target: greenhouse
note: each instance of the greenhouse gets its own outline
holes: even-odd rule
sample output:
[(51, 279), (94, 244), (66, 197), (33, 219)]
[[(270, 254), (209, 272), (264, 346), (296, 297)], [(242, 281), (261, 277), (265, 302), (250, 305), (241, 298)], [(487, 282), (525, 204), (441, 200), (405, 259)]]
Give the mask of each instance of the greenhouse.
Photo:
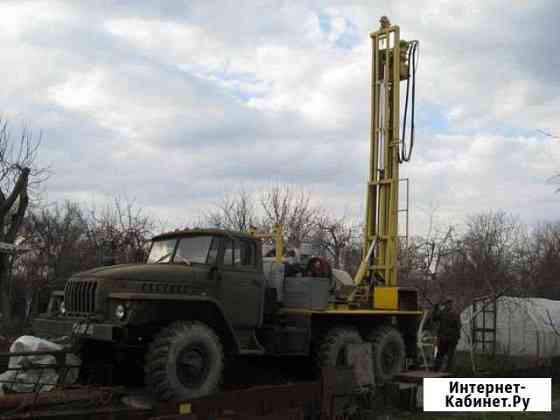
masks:
[(461, 313), (462, 332), (457, 351), (493, 354), (528, 360), (539, 363), (550, 361), (553, 357), (560, 356), (560, 301), (538, 298), (530, 298), (508, 297), (502, 296), (495, 300), (486, 298), (477, 300), (470, 305)]

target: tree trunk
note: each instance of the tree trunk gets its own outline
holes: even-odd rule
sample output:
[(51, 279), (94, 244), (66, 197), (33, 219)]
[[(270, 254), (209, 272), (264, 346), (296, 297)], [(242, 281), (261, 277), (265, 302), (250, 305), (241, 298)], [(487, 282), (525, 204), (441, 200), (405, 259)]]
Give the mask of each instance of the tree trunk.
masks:
[[(4, 221), (1, 227), (0, 241), (14, 244), (23, 221), (29, 203), (28, 190), (27, 192), (30, 172), (30, 168), (22, 168), (12, 191), (7, 198), (0, 190), (0, 220)], [(8, 321), (12, 319), (13, 311), (12, 287), (10, 255), (4, 252), (0, 252), (0, 302), (2, 305), (1, 309), (4, 321)]]
[(2, 281), (0, 285), (0, 300), (1, 306), (0, 311), (2, 314), (2, 321), (11, 321), (13, 312), (12, 301), (12, 289), (10, 272), (9, 255), (2, 253), (0, 255), (0, 277)]
[(341, 251), (338, 247), (335, 249), (334, 262), (334, 268), (336, 269), (340, 269), (341, 265), (340, 260), (341, 255)]

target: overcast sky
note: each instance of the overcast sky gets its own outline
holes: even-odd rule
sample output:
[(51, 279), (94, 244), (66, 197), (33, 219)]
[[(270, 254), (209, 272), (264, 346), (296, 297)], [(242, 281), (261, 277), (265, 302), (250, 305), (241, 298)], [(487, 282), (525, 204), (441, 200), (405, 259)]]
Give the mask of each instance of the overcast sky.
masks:
[(537, 129), (560, 134), (560, 30), (560, 7), (556, 1), (276, 1), (5, 1), (0, 2), (0, 66), (1, 70), (0, 115), (9, 120), (14, 132), (23, 124), (43, 133), (41, 161), (51, 165), (53, 173), (46, 187), (48, 202), (66, 199), (102, 202), (115, 195), (125, 195), (172, 225), (181, 225), (236, 189), (258, 190), (276, 182), (300, 185), (312, 192), (315, 201), (339, 215), (362, 216), (368, 166), (370, 53), (369, 32), (378, 28), (378, 19), (384, 14), (401, 27), (402, 38), (420, 40), (420, 65), (417, 76), (417, 139), (411, 162), (403, 166), (402, 175), (411, 178), (411, 221), (413, 233), (424, 233), (432, 209), (441, 223), (461, 223), (466, 215), (498, 208), (517, 214), (529, 224), (542, 219), (558, 219), (560, 196), (548, 179), (560, 170), (560, 141), (540, 134)]

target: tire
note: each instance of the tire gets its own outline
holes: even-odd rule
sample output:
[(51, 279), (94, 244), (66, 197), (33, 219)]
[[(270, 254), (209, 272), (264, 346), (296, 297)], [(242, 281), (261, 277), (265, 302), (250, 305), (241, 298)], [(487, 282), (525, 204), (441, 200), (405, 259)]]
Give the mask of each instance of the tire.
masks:
[(202, 322), (176, 322), (162, 329), (154, 338), (153, 342), (149, 345), (145, 360), (145, 384), (154, 395), (164, 400), (197, 398), (214, 393), (219, 387), (222, 377), (224, 366), (223, 349), (219, 338), (211, 328)]
[(383, 325), (375, 328), (365, 339), (372, 344), (372, 362), (374, 373), (376, 383), (383, 383), (391, 380), (395, 374), (401, 372), (403, 366), (406, 353), (404, 341), (399, 331), (393, 327), (388, 325)]
[(330, 329), (323, 337), (318, 346), (316, 361), (316, 366), (318, 373), (325, 367), (347, 366), (346, 359), (345, 348), (347, 344), (359, 344), (363, 342), (361, 337), (356, 328), (349, 326), (338, 326)]

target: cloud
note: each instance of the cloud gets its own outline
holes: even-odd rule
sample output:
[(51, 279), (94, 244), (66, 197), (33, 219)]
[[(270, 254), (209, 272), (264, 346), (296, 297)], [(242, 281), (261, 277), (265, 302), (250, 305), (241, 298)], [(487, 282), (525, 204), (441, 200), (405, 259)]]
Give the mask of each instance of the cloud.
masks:
[(547, 180), (560, 168), (560, 145), (536, 132), (537, 128), (560, 133), (556, 111), (560, 105), (559, 59), (557, 26), (560, 10), (553, 1), (540, 0), (526, 3), (423, 0), (414, 4), (402, 1), (375, 4), (309, 1), (305, 2), (175, 2), (123, 1), (92, 8), (81, 2), (2, 2), (0, 11), (8, 23), (0, 38), (0, 64), (4, 70), (0, 112), (16, 129), (21, 121), (43, 133), (42, 161), (51, 164), (54, 173), (47, 185), (49, 199), (96, 197), (103, 199), (123, 192), (171, 223), (182, 223), (242, 185), (259, 190), (274, 182), (296, 183), (313, 191), (315, 201), (336, 212), (353, 218), (362, 216), (369, 154), (370, 31), (377, 28), (380, 15), (388, 14), (406, 39), (419, 39), (421, 50), (417, 97), (417, 136), (412, 163), (402, 166), (402, 175), (411, 178), (411, 222), (415, 233), (424, 233), (433, 207), (442, 222), (458, 222), (469, 213), (498, 208), (518, 213), (528, 222), (555, 217), (558, 197)]

